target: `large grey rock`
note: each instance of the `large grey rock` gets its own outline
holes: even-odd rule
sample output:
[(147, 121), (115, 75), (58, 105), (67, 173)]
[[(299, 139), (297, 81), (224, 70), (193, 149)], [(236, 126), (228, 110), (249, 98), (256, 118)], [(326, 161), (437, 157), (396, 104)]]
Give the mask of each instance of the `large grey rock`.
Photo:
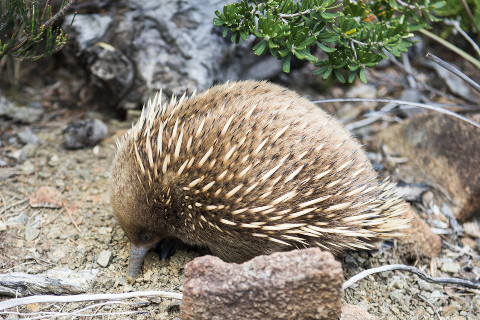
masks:
[[(74, 44), (74, 55), (80, 56), (90, 73), (94, 75), (90, 84), (91, 88), (104, 86), (109, 90), (97, 91), (107, 96), (103, 98), (98, 95), (92, 98), (96, 103), (100, 101), (123, 108), (133, 106), (147, 99), (155, 92), (162, 88), (167, 94), (182, 94), (186, 91), (203, 90), (218, 82), (248, 78), (263, 78), (272, 76), (281, 71), (281, 63), (270, 57), (261, 58), (255, 55), (251, 49), (252, 38), (237, 45), (221, 35), (222, 29), (214, 26), (212, 21), (216, 9), (222, 11), (223, 6), (233, 1), (227, 0), (125, 0), (109, 2), (105, 15), (96, 14), (77, 14), (72, 27), (71, 38)], [(72, 18), (67, 16), (64, 29)], [(266, 64), (269, 68), (257, 68)]]
[(339, 319), (341, 312), (341, 302), (340, 297), (343, 280), (343, 273), (340, 262), (336, 261), (331, 253), (322, 252), (318, 247), (287, 252), (280, 252), (267, 256), (260, 256), (242, 264), (226, 263), (217, 257), (207, 256), (196, 258), (185, 266), (185, 276), (181, 309), (181, 319), (210, 319), (215, 320), (244, 319)]

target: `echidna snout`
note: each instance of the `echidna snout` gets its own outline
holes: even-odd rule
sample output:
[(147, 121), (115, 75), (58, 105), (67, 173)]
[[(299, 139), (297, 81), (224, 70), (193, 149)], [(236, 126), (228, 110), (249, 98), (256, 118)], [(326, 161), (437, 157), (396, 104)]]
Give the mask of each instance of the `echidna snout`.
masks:
[(118, 151), (112, 167), (111, 200), (115, 215), (132, 244), (132, 249), (128, 274), (133, 279), (140, 269), (144, 254), (158, 241), (166, 237), (177, 238), (188, 244), (206, 247), (214, 254), (226, 261), (242, 262), (258, 255), (304, 247), (316, 246), (336, 254), (348, 249), (369, 249), (373, 240), (399, 236), (401, 229), (408, 226), (403, 214), (406, 209), (405, 203), (395, 195), (391, 183), (378, 181), (375, 173), (359, 143), (330, 116), (307, 100), (284, 88), (265, 82), (244, 81), (215, 86), (200, 94), (163, 103), (160, 94), (149, 101), (138, 121), (118, 143)]

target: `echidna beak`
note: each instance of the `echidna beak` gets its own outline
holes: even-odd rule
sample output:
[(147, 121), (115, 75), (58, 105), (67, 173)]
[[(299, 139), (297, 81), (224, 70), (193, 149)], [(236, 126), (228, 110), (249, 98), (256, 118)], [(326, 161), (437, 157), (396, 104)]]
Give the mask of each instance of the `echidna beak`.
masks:
[(127, 277), (126, 275), (127, 280), (131, 283), (135, 282), (135, 279), (138, 275), (143, 264), (144, 259), (146, 255), (150, 248), (150, 247), (135, 246), (134, 244), (131, 244), (129, 263), (127, 270)]

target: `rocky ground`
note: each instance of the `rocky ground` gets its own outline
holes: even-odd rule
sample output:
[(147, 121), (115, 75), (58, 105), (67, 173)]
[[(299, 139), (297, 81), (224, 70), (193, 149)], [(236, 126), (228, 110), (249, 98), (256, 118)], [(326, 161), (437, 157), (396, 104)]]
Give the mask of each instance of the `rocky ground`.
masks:
[[(9, 131), (3, 132), (4, 143), (0, 150), (0, 249), (0, 269), (2, 273), (21, 272), (36, 274), (55, 268), (68, 268), (72, 270), (99, 270), (91, 287), (88, 291), (92, 293), (107, 293), (149, 290), (182, 291), (183, 266), (199, 254), (182, 250), (169, 259), (160, 261), (156, 253), (149, 253), (142, 274), (134, 284), (127, 283), (125, 276), (129, 245), (124, 233), (116, 222), (109, 204), (108, 187), (109, 168), (115, 152), (115, 140), (125, 132), (131, 123), (113, 120), (99, 114), (86, 114), (92, 117), (102, 118), (108, 126), (108, 136), (98, 146), (74, 151), (62, 147), (63, 131), (68, 121), (78, 118), (78, 114), (74, 112), (56, 117), (43, 116), (43, 120), (27, 125), (20, 125), (4, 119), (2, 125), (8, 125)], [(480, 292), (456, 287), (431, 284), (413, 275), (402, 272), (389, 272), (366, 278), (344, 292), (344, 301), (361, 307), (381, 319), (480, 319)], [(436, 276), (465, 278), (475, 280), (480, 278), (480, 265), (477, 247), (480, 237), (477, 223), (464, 224), (463, 247), (457, 245), (463, 242), (446, 235), (441, 256), (430, 261), (408, 261), (428, 273)], [(179, 316), (179, 301), (156, 299), (131, 299), (128, 305), (118, 303), (95, 306), (87, 312), (100, 318), (104, 314), (110, 314), (111, 318), (128, 319), (173, 319)], [(348, 254), (342, 261), (346, 279), (365, 269), (392, 263), (406, 263), (397, 256), (395, 243), (390, 242), (378, 245), (378, 250)], [(33, 304), (19, 308), (13, 314), (0, 313), (3, 318), (17, 319), (22, 314), (42, 311), (73, 312), (94, 303), (49, 304)], [(426, 192), (417, 206), (427, 219), (434, 219), (436, 204), (432, 202), (431, 192)], [(51, 191), (38, 199), (38, 190), (46, 187)], [(135, 315), (112, 316), (123, 312), (140, 312)], [(448, 223), (444, 222), (445, 228), (449, 228)]]

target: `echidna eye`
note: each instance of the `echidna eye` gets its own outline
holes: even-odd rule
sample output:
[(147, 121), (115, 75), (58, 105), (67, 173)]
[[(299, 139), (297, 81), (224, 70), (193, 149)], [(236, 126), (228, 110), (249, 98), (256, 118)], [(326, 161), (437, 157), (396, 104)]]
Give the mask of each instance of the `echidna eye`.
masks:
[(146, 243), (150, 241), (152, 237), (151, 234), (146, 232), (147, 233), (142, 233), (140, 236), (140, 240), (142, 243)]

